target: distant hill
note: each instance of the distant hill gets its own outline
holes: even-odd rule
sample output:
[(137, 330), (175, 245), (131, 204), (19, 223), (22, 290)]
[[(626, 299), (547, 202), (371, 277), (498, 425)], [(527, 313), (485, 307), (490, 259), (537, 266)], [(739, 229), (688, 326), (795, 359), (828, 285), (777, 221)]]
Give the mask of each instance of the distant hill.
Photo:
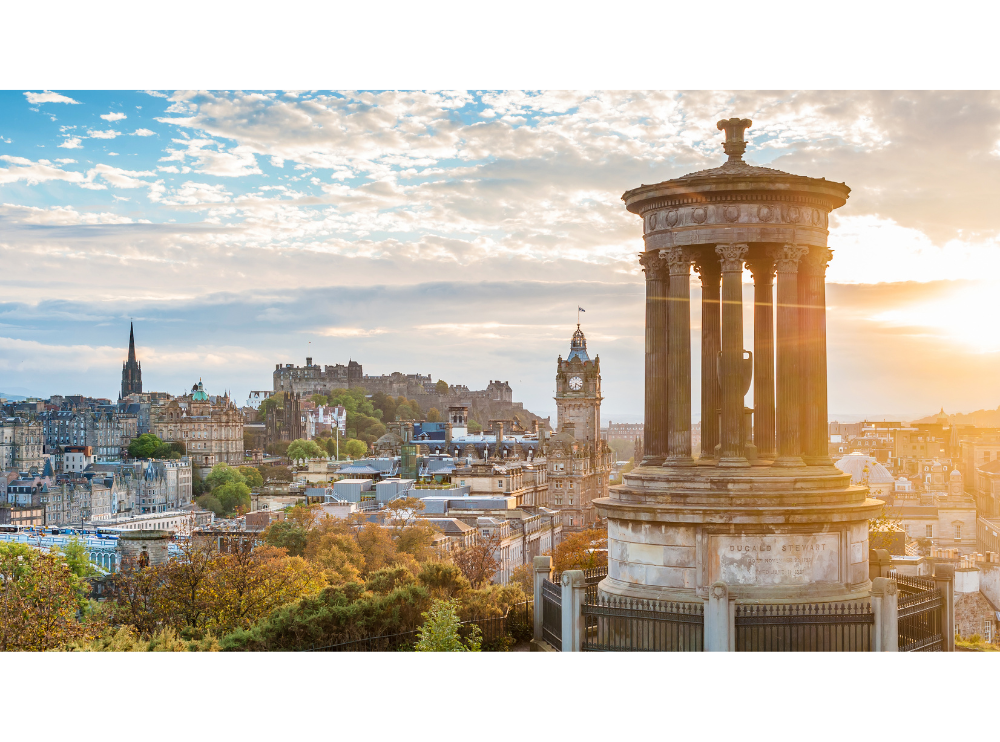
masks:
[[(950, 424), (967, 425), (972, 425), (976, 427), (1000, 427), (1000, 406), (996, 410), (990, 410), (984, 409), (969, 413), (957, 413), (951, 414), (945, 413)], [(912, 421), (914, 423), (935, 423), (941, 412), (921, 419)]]
[(24, 396), (17, 395), (4, 392), (0, 392), (0, 398), (5, 399), (9, 401), (22, 401), (27, 398)]

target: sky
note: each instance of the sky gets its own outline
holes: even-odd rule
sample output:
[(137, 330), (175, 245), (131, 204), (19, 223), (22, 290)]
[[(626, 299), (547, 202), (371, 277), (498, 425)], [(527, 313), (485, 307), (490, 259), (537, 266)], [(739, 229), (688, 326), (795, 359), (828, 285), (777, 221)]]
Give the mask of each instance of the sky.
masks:
[[(421, 373), (481, 390), (492, 379), (509, 380), (516, 400), (542, 415), (552, 412), (556, 358), (567, 355), (579, 305), (591, 355), (601, 356), (605, 420), (640, 421), (643, 405), (644, 282), (636, 257), (642, 246), (642, 223), (620, 201), (623, 191), (723, 163), (719, 118), (749, 117), (747, 162), (849, 184), (852, 196), (830, 219), (828, 349), (831, 416), (921, 416), (938, 410), (965, 411), (1000, 406), (1000, 249), (1000, 209), (1000, 94), (979, 92), (471, 91), (446, 92), (58, 91), (0, 91), (0, 394), (117, 396), (132, 320), (146, 389), (180, 393), (202, 378), (211, 393), (270, 389), (274, 363), (361, 363), (367, 374)], [(699, 292), (693, 278), (693, 335), (697, 342)]]

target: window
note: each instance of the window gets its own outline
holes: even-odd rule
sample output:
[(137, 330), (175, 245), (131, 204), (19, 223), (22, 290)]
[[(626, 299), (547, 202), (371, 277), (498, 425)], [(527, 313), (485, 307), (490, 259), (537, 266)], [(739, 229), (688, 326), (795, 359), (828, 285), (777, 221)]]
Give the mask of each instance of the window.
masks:
[(954, 527), (954, 536), (955, 540), (959, 540), (962, 538), (961, 533), (962, 526), (960, 523), (956, 523)]
[(933, 527), (932, 525), (928, 525), (927, 524), (925, 533), (927, 538), (932, 538), (933, 536)]

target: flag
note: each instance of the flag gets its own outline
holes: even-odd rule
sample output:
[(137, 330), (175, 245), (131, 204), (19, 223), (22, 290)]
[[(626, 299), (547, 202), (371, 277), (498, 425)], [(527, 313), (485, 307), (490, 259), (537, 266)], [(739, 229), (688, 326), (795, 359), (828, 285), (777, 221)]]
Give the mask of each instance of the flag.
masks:
[(578, 306), (578, 311), (581, 312), (585, 312), (586, 310), (581, 307)]

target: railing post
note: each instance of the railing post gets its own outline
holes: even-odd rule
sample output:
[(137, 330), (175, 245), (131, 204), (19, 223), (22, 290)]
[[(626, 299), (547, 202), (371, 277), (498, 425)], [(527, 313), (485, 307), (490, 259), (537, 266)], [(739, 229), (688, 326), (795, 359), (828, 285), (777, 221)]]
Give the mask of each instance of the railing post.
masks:
[(935, 586), (940, 590), (943, 604), (942, 609), (942, 651), (951, 652), (955, 651), (955, 614), (954, 591), (954, 565), (935, 564), (933, 578)]
[(562, 573), (562, 652), (577, 652), (582, 651), (583, 636), (585, 630), (582, 609), (586, 593), (586, 578), (583, 570), (569, 570)]
[(872, 580), (872, 589), (871, 598), (875, 622), (872, 640), (872, 651), (879, 652), (898, 652), (898, 589), (895, 581), (885, 577), (877, 577)]
[(731, 651), (730, 629), (731, 622), (728, 587), (724, 582), (716, 582), (709, 589), (709, 599), (705, 609), (704, 622), (704, 652), (722, 652)]
[(542, 584), (544, 579), (548, 579), (551, 573), (551, 556), (536, 556), (533, 560), (533, 637), (536, 642), (543, 641), (543, 619), (544, 611), (542, 591)]

